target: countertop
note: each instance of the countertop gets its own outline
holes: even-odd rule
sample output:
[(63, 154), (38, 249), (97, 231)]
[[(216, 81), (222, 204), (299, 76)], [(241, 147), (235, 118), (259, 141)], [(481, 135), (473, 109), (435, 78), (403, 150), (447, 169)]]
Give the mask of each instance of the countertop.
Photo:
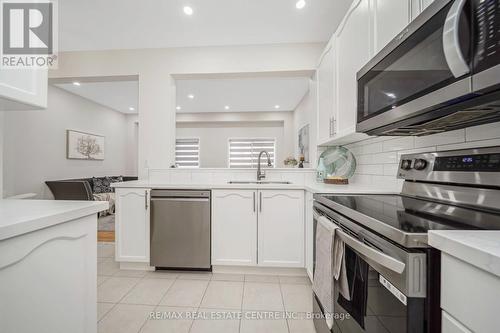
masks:
[(82, 217), (98, 213), (100, 211), (108, 209), (109, 205), (108, 202), (100, 201), (73, 201), (51, 200), (24, 200), (6, 199), (0, 201), (0, 241), (9, 238), (24, 234)]
[(295, 189), (304, 190), (314, 193), (350, 193), (354, 194), (358, 193), (373, 194), (382, 194), (399, 193), (399, 191), (394, 191), (393, 189), (370, 186), (350, 185), (330, 185), (321, 183), (304, 185), (294, 184), (231, 184), (227, 183), (209, 184), (178, 184), (152, 183), (145, 181), (138, 180), (136, 181), (132, 181), (116, 183), (111, 184), (112, 187), (119, 188), (139, 188), (162, 189), (195, 189), (200, 190), (223, 189), (274, 189), (291, 190)]
[(468, 263), (497, 276), (500, 277), (500, 231), (490, 231), (486, 230), (476, 231), (454, 230), (437, 230), (435, 231), (430, 231), (428, 241), (431, 246), (438, 249), (442, 252), (446, 253)]

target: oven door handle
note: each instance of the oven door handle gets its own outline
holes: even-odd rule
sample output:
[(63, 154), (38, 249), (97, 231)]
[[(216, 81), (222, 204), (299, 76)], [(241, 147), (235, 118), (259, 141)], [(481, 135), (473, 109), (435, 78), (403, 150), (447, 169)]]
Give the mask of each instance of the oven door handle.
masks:
[(459, 32), (459, 28), (460, 16), (467, 0), (455, 0), (448, 13), (444, 24), (442, 40), (443, 42), (443, 48), (446, 61), (454, 77), (457, 78), (470, 72), (470, 68), (465, 60), (460, 47)]
[[(351, 236), (346, 233), (339, 228), (335, 229), (335, 235), (339, 237), (344, 243), (348, 245), (354, 250), (365, 257), (375, 262), (379, 265), (390, 270), (399, 274), (402, 274), (405, 269), (406, 264), (373, 248), (363, 243)], [(322, 216), (315, 210), (313, 210), (313, 217), (316, 221)]]
[(335, 233), (344, 243), (348, 245), (354, 250), (358, 253), (375, 262), (379, 265), (392, 271), (399, 274), (403, 273), (405, 269), (405, 263), (374, 249), (371, 247), (363, 243), (339, 229), (336, 229)]

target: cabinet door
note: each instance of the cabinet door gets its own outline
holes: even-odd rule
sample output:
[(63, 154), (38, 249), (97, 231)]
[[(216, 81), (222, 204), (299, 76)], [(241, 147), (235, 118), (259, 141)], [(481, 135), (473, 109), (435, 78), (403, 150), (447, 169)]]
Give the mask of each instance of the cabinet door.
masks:
[(117, 188), (116, 193), (116, 260), (130, 262), (144, 262), (149, 263), (150, 259), (150, 189), (135, 189)]
[(307, 273), (312, 282), (313, 276), (313, 269), (314, 255), (313, 251), (314, 247), (314, 240), (313, 207), (313, 194), (310, 192), (306, 192), (305, 197), (305, 265)]
[(258, 262), (259, 266), (295, 267), (304, 267), (304, 192), (300, 190), (259, 190), (258, 239)]
[(359, 69), (368, 62), (372, 54), (369, 0), (355, 0), (352, 5), (336, 33), (336, 63), (337, 83), (337, 105), (338, 115), (337, 124), (339, 137), (354, 133), (356, 129), (357, 99), (357, 81), (356, 76)]
[(333, 43), (329, 43), (320, 61), (317, 72), (317, 79), (318, 85), (317, 89), (318, 113), (318, 138), (319, 142), (323, 142), (334, 136), (335, 131), (334, 127), (335, 109), (335, 95), (336, 91), (335, 80), (335, 51)]
[(396, 1), (390, 0), (372, 0), (372, 10), (374, 26), (374, 40), (375, 54), (381, 50), (409, 24), (410, 20), (410, 7), (409, 0), (400, 0)]
[(0, 110), (27, 110), (47, 107), (47, 89), (48, 81), (46, 69), (4, 69), (0, 71)]
[(257, 265), (257, 206), (256, 204), (257, 194), (255, 190), (212, 190), (212, 265)]

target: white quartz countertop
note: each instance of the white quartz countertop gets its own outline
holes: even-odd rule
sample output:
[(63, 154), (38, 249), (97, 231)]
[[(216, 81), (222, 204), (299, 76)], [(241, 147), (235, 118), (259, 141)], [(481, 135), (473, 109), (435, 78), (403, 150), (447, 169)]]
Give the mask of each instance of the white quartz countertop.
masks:
[(50, 200), (16, 200), (6, 199), (0, 201), (0, 241), (9, 238), (24, 234), (89, 215), (95, 214), (100, 211), (110, 208), (108, 202), (100, 201), (72, 201)]
[(349, 185), (332, 185), (319, 183), (303, 185), (297, 184), (231, 184), (227, 183), (209, 184), (180, 184), (152, 183), (145, 181), (138, 180), (136, 181), (132, 181), (116, 183), (111, 184), (112, 187), (119, 188), (139, 188), (162, 189), (196, 189), (200, 190), (221, 189), (278, 189), (289, 190), (296, 189), (305, 190), (314, 193), (350, 193), (354, 194), (358, 193), (373, 194), (380, 194), (399, 193), (399, 191), (394, 191), (393, 189), (371, 186)]
[(439, 249), (440, 251), (448, 254), (495, 275), (500, 277), (500, 231), (489, 231), (485, 230), (475, 231), (453, 230), (437, 230), (435, 231), (430, 231), (428, 239), (430, 245), (435, 248)]

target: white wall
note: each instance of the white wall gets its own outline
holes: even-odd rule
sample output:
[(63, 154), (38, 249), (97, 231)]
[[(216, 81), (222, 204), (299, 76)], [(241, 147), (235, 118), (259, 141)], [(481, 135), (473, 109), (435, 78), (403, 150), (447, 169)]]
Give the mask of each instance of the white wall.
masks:
[(228, 140), (231, 138), (276, 138), (276, 166), (279, 167), (283, 166), (284, 155), (291, 153), (284, 150), (284, 128), (282, 122), (235, 122), (227, 123), (222, 122), (214, 123), (177, 123), (177, 138), (200, 138), (200, 167), (205, 168), (228, 168)]
[(315, 79), (310, 79), (310, 87), (308, 92), (299, 104), (294, 112), (293, 116), (294, 132), (293, 130), (294, 155), (297, 159), (300, 153), (298, 146), (298, 131), (304, 126), (309, 124), (309, 135), (310, 133), (309, 142), (310, 149), (309, 152), (309, 163), (305, 163), (305, 167), (312, 168), (316, 168), (317, 152), (317, 120), (316, 97), (316, 83)]
[(73, 52), (59, 53), (58, 69), (48, 74), (53, 78), (95, 77), (129, 75), (139, 75), (139, 174), (142, 178), (147, 177), (147, 168), (167, 168), (175, 161), (175, 84), (172, 74), (239, 73), (272, 72), (314, 70), (319, 56), (322, 51), (324, 43), (313, 43), (311, 44), (286, 44), (243, 46), (205, 47), (158, 49)]
[(3, 185), (3, 156), (4, 126), (4, 112), (0, 110), (0, 199), (2, 199), (4, 190)]
[[(43, 110), (16, 112), (4, 112), (4, 189), (6, 196), (30, 192), (37, 193), (38, 197), (52, 197), (49, 189), (44, 185), (44, 181), (62, 179), (110, 175), (134, 175), (131, 161), (134, 157), (129, 146), (129, 132), (126, 127), (134, 123), (129, 121), (125, 115), (55, 87), (49, 86), (48, 95), (48, 108)], [(101, 135), (105, 135), (105, 157), (104, 161), (70, 160), (66, 158), (66, 129), (72, 129)]]
[(462, 149), (500, 145), (500, 123), (492, 123), (428, 136), (418, 137), (381, 137), (373, 138), (345, 146), (355, 154), (358, 165), (354, 176), (352, 182), (357, 184), (387, 187), (395, 186), (400, 188), (402, 181), (396, 178), (399, 160), (402, 154)]

